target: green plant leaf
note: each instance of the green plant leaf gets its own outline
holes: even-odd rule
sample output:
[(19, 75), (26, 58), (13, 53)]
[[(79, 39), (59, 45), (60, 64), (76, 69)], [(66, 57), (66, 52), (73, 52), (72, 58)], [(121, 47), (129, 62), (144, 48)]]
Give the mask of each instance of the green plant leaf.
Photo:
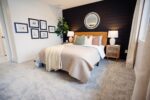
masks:
[(65, 20), (64, 18), (59, 18), (58, 21), (57, 28), (55, 32), (57, 35), (62, 37), (64, 35), (62, 34), (67, 34), (68, 30), (69, 30), (69, 26)]

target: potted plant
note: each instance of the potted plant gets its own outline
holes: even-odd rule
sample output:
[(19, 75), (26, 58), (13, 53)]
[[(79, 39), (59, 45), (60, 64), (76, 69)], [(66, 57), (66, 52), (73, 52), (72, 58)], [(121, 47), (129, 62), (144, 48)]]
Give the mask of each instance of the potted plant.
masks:
[(59, 18), (58, 21), (57, 28), (55, 32), (56, 32), (56, 34), (62, 38), (63, 38), (63, 41), (64, 43), (67, 37), (67, 33), (69, 29), (69, 27), (67, 23), (64, 19), (65, 18)]

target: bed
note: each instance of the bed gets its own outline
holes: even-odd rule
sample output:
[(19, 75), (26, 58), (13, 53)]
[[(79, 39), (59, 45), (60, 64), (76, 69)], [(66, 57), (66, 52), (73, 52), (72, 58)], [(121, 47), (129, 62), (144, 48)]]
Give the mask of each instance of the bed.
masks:
[[(75, 35), (80, 36), (84, 35), (87, 36), (102, 36), (102, 44), (101, 46), (97, 46), (91, 45), (93, 46), (85, 45), (75, 45), (70, 43), (57, 46), (53, 46), (53, 50), (52, 47), (46, 48), (40, 51), (39, 56), (41, 62), (46, 65), (46, 70), (48, 71), (55, 70), (55, 71), (59, 70), (63, 70), (67, 72), (68, 72), (69, 75), (84, 83), (87, 82), (90, 77), (91, 72), (95, 65), (95, 64), (100, 63), (100, 60), (104, 58), (105, 54), (104, 53), (104, 47), (107, 43), (107, 32), (75, 32)], [(57, 65), (57, 69), (56, 67)], [(54, 64), (51, 64), (52, 63)]]

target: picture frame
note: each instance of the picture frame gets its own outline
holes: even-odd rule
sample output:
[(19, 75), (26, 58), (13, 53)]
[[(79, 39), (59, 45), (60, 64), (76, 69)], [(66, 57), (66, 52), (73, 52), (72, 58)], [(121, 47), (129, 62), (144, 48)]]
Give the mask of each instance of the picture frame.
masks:
[(39, 20), (38, 19), (28, 18), (29, 26), (29, 27), (34, 28), (39, 28)]
[(31, 38), (34, 39), (39, 39), (39, 29), (31, 29)]
[(28, 33), (28, 25), (29, 24), (25, 23), (14, 22), (15, 32), (18, 33)]
[(40, 31), (40, 37), (41, 39), (45, 39), (48, 38), (48, 32), (46, 31)]
[(48, 26), (48, 32), (51, 33), (55, 33), (56, 27), (54, 26)]
[(45, 20), (40, 20), (40, 30), (47, 30), (47, 21)]

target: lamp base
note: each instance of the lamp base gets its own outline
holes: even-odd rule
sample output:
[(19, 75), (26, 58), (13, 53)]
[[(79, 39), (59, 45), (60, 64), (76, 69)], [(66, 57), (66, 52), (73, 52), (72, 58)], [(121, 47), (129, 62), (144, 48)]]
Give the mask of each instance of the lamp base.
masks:
[(110, 45), (115, 45), (115, 38), (111, 38), (109, 42), (110, 42)]
[(69, 43), (72, 43), (73, 42), (73, 38), (71, 37), (69, 37)]

